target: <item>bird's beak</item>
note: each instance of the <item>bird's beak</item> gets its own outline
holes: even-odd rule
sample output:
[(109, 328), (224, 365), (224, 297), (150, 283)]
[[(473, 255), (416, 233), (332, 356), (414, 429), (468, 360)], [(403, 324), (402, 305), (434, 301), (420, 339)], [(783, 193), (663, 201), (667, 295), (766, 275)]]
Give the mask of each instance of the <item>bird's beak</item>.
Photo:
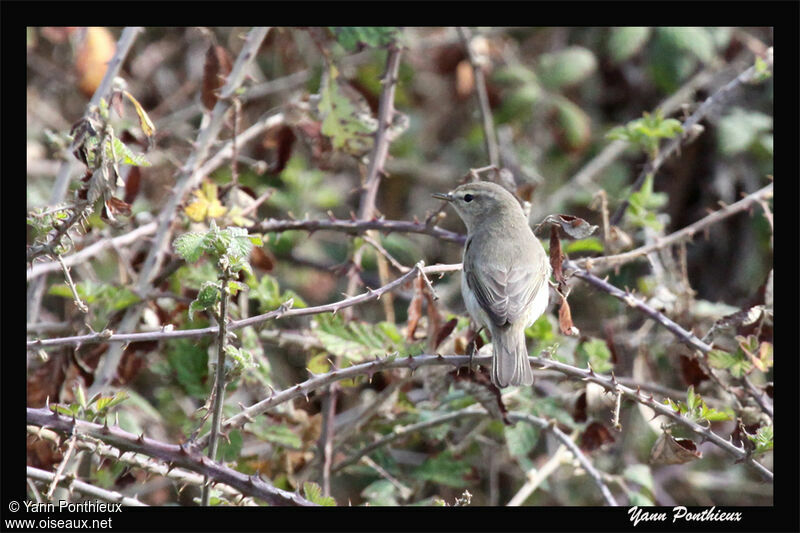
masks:
[(453, 201), (453, 196), (449, 193), (434, 193), (431, 195), (435, 198), (450, 202)]

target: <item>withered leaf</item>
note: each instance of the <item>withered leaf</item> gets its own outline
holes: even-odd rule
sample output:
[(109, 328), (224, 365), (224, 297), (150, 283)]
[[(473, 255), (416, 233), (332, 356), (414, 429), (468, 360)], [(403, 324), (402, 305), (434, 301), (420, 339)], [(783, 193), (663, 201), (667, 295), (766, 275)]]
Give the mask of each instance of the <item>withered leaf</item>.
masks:
[(225, 84), (225, 79), (232, 70), (232, 61), (230, 56), (226, 49), (218, 45), (211, 44), (206, 54), (202, 85), (201, 100), (205, 108), (210, 112), (217, 103), (218, 97), (216, 93)]
[(663, 432), (652, 447), (649, 460), (650, 464), (661, 465), (681, 464), (702, 458), (702, 453), (698, 451), (694, 442), (689, 439), (677, 439), (667, 432)]
[(550, 237), (550, 245), (549, 249), (550, 261), (554, 276), (559, 285), (564, 282), (562, 267), (564, 256), (563, 252), (561, 248), (560, 240), (558, 236), (558, 232), (555, 226), (551, 226)]
[(570, 215), (560, 214), (558, 215), (550, 215), (544, 220), (552, 225), (560, 227), (569, 238), (576, 239), (585, 239), (594, 233), (598, 228), (598, 226), (590, 224), (582, 218)]
[(569, 335), (575, 335), (579, 331), (575, 327), (572, 321), (570, 308), (566, 298), (562, 295), (560, 295), (562, 300), (559, 310), (559, 324), (562, 334)]
[(132, 204), (139, 193), (141, 181), (141, 174), (140, 167), (136, 166), (132, 166), (125, 182), (125, 190), (124, 201), (129, 204)]
[(421, 277), (416, 277), (414, 284), (415, 290), (414, 295), (408, 307), (408, 317), (407, 340), (412, 341), (419, 321), (422, 315), (423, 290), (424, 290), (422, 279)]
[(583, 451), (590, 452), (615, 441), (613, 436), (603, 423), (596, 421), (592, 421), (587, 427), (580, 436), (579, 441), (579, 446)]
[(458, 321), (458, 318), (452, 318), (442, 326), (439, 329), (436, 334), (434, 343), (433, 350), (437, 349), (440, 344), (451, 334), (455, 327)]
[(684, 355), (680, 355), (681, 372), (682, 378), (687, 385), (691, 385), (696, 387), (703, 381), (709, 379), (709, 376), (702, 370), (697, 359)]

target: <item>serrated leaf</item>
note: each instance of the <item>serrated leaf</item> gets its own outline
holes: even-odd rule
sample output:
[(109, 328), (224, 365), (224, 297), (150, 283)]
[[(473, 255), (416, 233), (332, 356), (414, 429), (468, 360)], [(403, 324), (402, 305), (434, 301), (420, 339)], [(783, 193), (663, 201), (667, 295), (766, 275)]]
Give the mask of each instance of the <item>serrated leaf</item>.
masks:
[(152, 164), (141, 154), (134, 153), (119, 139), (115, 137), (105, 139), (104, 147), (106, 156), (108, 160), (115, 160), (124, 164), (135, 166), (141, 166), (148, 167)]
[(207, 395), (209, 386), (207, 382), (208, 374), (208, 353), (204, 346), (185, 339), (169, 342), (167, 361), (174, 372), (177, 380), (189, 394), (197, 398), (205, 399)]
[(336, 502), (334, 498), (330, 497), (323, 497), (321, 487), (317, 484), (313, 482), (304, 482), (303, 489), (305, 497), (312, 502), (324, 506), (336, 506)]
[(312, 332), (323, 345), (328, 353), (345, 358), (352, 362), (360, 362), (370, 358), (381, 357), (393, 352), (401, 352), (405, 355), (418, 346), (406, 347), (402, 342), (402, 338), (394, 325), (390, 324), (380, 324), (376, 325), (358, 322), (345, 323), (339, 315), (326, 314), (317, 316), (312, 325)]
[(613, 365), (611, 362), (611, 352), (605, 340), (594, 338), (580, 344), (580, 347), (585, 354), (592, 369), (598, 372), (607, 372), (613, 369)]
[(173, 247), (178, 254), (190, 263), (196, 262), (206, 249), (206, 245), (205, 234), (197, 233), (186, 233), (177, 237), (173, 243)]

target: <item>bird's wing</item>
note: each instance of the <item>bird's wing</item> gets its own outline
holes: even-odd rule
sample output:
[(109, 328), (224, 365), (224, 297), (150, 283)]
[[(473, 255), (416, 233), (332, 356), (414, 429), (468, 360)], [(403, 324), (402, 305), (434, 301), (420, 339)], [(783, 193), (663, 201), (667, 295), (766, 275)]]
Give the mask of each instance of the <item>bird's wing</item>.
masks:
[(469, 257), (465, 257), (464, 273), (468, 286), (472, 291), (481, 307), (487, 314), (494, 324), (500, 327), (504, 327), (523, 318), (539, 289), (545, 281), (546, 259), (542, 253), (544, 264), (537, 260), (532, 263), (517, 263), (506, 266), (483, 266), (479, 269), (474, 267)]

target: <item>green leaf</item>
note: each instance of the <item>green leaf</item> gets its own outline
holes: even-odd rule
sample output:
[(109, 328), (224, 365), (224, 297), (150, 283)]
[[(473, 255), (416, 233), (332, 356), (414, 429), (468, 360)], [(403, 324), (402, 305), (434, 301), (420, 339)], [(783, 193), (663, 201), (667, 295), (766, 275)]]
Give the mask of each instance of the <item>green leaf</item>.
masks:
[(579, 345), (579, 352), (583, 352), (589, 363), (594, 371), (604, 373), (613, 369), (613, 365), (611, 361), (611, 352), (605, 340), (593, 338), (584, 342)]
[(715, 47), (713, 37), (705, 28), (697, 27), (662, 27), (657, 29), (660, 38), (664, 40), (669, 46), (681, 51), (690, 52), (703, 62), (707, 63), (713, 60), (715, 55)]
[(261, 440), (268, 441), (283, 447), (298, 450), (302, 448), (303, 444), (302, 439), (290, 428), (284, 424), (272, 424), (252, 429), (253, 433)]
[(623, 477), (643, 487), (652, 493), (653, 489), (653, 477), (649, 466), (642, 464), (633, 464), (626, 467), (623, 473)]
[(177, 381), (183, 386), (187, 393), (197, 398), (205, 399), (209, 388), (207, 381), (208, 375), (208, 354), (205, 347), (190, 340), (181, 339), (169, 343), (167, 360), (171, 368), (176, 374)]
[(334, 34), (338, 43), (348, 51), (355, 51), (359, 44), (371, 47), (379, 47), (387, 45), (396, 40), (399, 34), (398, 28), (394, 27), (331, 27), (330, 29)]
[(468, 483), (465, 477), (473, 471), (470, 466), (464, 461), (455, 459), (449, 451), (445, 451), (434, 457), (428, 459), (412, 473), (415, 478), (457, 488), (464, 488)]
[(565, 98), (558, 97), (553, 100), (556, 107), (559, 124), (563, 133), (566, 142), (570, 148), (579, 148), (584, 146), (589, 141), (591, 133), (591, 122), (589, 116), (580, 108)]
[(587, 237), (589, 238), (580, 239), (573, 241), (568, 241), (564, 248), (564, 252), (567, 254), (583, 252), (604, 252), (604, 246), (601, 240), (595, 237)]
[(178, 254), (190, 263), (196, 262), (206, 249), (206, 238), (205, 234), (199, 233), (186, 233), (177, 237), (173, 243), (173, 247)]
[(396, 497), (397, 489), (391, 482), (385, 479), (380, 479), (371, 483), (361, 491), (360, 495), (368, 501), (371, 506), (397, 506), (399, 503)]
[(757, 445), (756, 446), (755, 453), (762, 453), (773, 450), (774, 444), (774, 433), (773, 426), (763, 426), (758, 429), (756, 435), (747, 435), (750, 440)]
[(222, 461), (229, 462), (235, 461), (240, 458), (243, 442), (242, 433), (238, 430), (232, 430), (228, 435), (228, 439), (220, 439), (218, 453), (218, 457), (220, 457)]
[(122, 141), (115, 137), (112, 137), (110, 143), (107, 137), (104, 146), (106, 156), (109, 161), (114, 160), (127, 165), (149, 167), (151, 165), (143, 155), (132, 152)]
[(344, 85), (338, 81), (339, 73), (335, 66), (331, 65), (320, 89), (320, 98), (318, 106), (318, 113), (323, 117), (321, 131), (325, 135), (329, 137), (334, 148), (357, 157), (361, 157), (370, 151), (374, 143), (373, 135), (377, 128), (377, 122), (363, 97), (351, 88), (345, 89)]
[(529, 327), (525, 331), (526, 336), (529, 338), (536, 339), (542, 343), (546, 343), (554, 340), (555, 336), (553, 332), (553, 326), (546, 313), (541, 316)]
[(536, 445), (539, 439), (540, 432), (538, 428), (528, 423), (519, 422), (512, 426), (506, 426), (504, 429), (505, 439), (510, 454), (514, 457), (525, 457)]
[(619, 27), (611, 29), (608, 44), (608, 48), (611, 58), (614, 63), (619, 63), (628, 59), (640, 51), (649, 38), (651, 33), (651, 28), (645, 27)]
[(421, 349), (420, 345), (405, 346), (402, 337), (394, 324), (383, 323), (375, 325), (356, 321), (345, 324), (341, 316), (330, 314), (318, 315), (312, 323), (312, 332), (323, 345), (328, 353), (345, 358), (352, 362), (361, 362), (367, 359), (383, 357), (392, 352), (399, 352), (402, 356), (419, 354)]
[(760, 138), (761, 134), (769, 132), (773, 129), (773, 118), (765, 114), (736, 107), (719, 121), (717, 139), (719, 150), (727, 156), (746, 151)]
[(536, 71), (539, 78), (545, 85), (551, 88), (560, 88), (577, 84), (583, 81), (596, 71), (597, 61), (593, 53), (588, 49), (577, 46), (572, 46), (557, 52), (541, 55)]
[(321, 488), (316, 482), (304, 482), (303, 489), (305, 497), (312, 502), (324, 506), (336, 506), (336, 501), (331, 497), (323, 497)]

